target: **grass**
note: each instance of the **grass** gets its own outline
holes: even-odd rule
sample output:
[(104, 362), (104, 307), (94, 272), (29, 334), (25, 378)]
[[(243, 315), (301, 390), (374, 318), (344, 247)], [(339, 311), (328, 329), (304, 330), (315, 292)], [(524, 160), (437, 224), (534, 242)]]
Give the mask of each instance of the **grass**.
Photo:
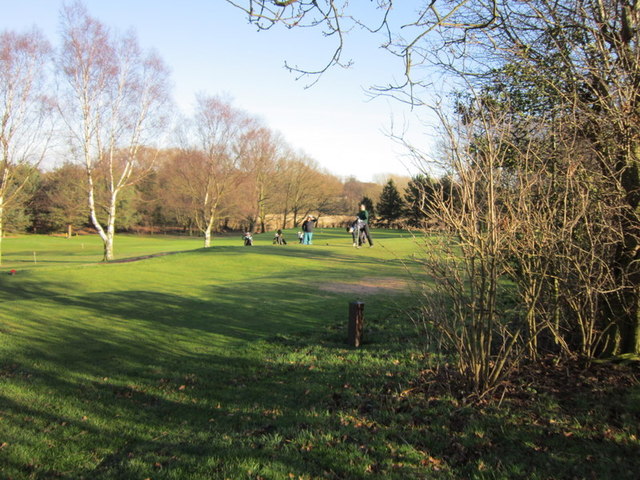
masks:
[[(413, 302), (410, 291), (374, 289), (395, 279), (409, 281), (403, 263), (417, 251), (409, 236), (398, 232), (375, 231), (376, 248), (353, 249), (345, 231), (316, 231), (313, 247), (295, 244), (295, 232), (285, 232), (290, 246), (271, 246), (271, 235), (256, 235), (254, 247), (243, 247), (240, 236), (218, 237), (210, 249), (201, 249), (201, 240), (185, 238), (118, 236), (115, 251), (119, 260), (166, 252), (180, 253), (119, 263), (101, 264), (101, 244), (96, 237), (61, 238), (30, 236), (5, 239), (0, 284), (0, 475), (2, 479), (177, 479), (544, 478), (635, 478), (640, 465), (639, 445), (640, 391), (636, 385), (622, 390), (607, 387), (563, 397), (543, 393), (493, 406), (464, 406), (453, 391), (429, 388), (438, 377), (430, 377), (430, 361), (437, 353), (425, 352), (400, 310)], [(345, 344), (348, 302), (365, 301), (365, 344), (357, 350)]]

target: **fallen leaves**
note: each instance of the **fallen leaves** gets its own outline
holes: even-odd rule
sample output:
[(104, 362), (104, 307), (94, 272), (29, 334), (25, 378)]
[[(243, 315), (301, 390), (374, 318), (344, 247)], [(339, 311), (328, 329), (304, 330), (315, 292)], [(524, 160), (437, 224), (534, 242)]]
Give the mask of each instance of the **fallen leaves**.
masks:
[(431, 469), (437, 471), (441, 470), (443, 466), (443, 460), (437, 458), (430, 455), (426, 455), (426, 458), (422, 459), (419, 463), (423, 466)]

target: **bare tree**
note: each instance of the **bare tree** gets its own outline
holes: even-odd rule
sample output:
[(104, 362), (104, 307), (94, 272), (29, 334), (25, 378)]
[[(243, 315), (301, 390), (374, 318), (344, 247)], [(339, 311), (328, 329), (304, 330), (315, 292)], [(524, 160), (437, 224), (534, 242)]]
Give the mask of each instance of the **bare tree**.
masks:
[(275, 178), (274, 193), (270, 204), (270, 208), (273, 212), (277, 212), (283, 216), (280, 225), (282, 229), (287, 228), (288, 224), (289, 216), (291, 212), (292, 195), (296, 187), (294, 181), (297, 161), (293, 158), (293, 153), (288, 151), (276, 162), (275, 171)]
[[(316, 162), (303, 154), (290, 153), (288, 157), (278, 161), (274, 197), (271, 206), (274, 212), (282, 213), (282, 228), (286, 228), (290, 225), (299, 225), (299, 219), (313, 210), (317, 213), (318, 205), (318, 187), (322, 182), (322, 175)], [(291, 223), (289, 217), (291, 214)]]
[(210, 247), (212, 231), (220, 217), (220, 209), (225, 199), (239, 182), (239, 163), (242, 140), (251, 121), (245, 113), (233, 107), (230, 102), (218, 97), (199, 94), (196, 98), (196, 109), (192, 119), (188, 122), (182, 143), (186, 146), (181, 156), (182, 165), (177, 164), (175, 181), (183, 186), (182, 193), (191, 205), (195, 223), (204, 236), (204, 248)]
[(522, 340), (527, 328), (526, 324), (513, 321), (502, 299), (508, 295), (509, 287), (503, 280), (510, 266), (511, 254), (508, 245), (512, 230), (508, 225), (508, 217), (501, 205), (513, 198), (509, 189), (505, 188), (505, 172), (503, 168), (507, 151), (504, 146), (509, 139), (510, 123), (500, 112), (483, 111), (472, 122), (449, 118), (440, 111), (446, 142), (443, 162), (455, 180), (456, 194), (439, 189), (434, 192), (434, 200), (426, 205), (429, 215), (437, 219), (439, 224), (444, 225), (448, 234), (429, 239), (424, 263), (433, 283), (424, 285), (423, 315), (427, 325), (433, 327), (440, 346), (456, 354), (457, 363), (460, 373), (468, 379), (471, 390), (479, 397), (496, 388), (507, 373), (517, 364), (522, 351)]
[[(425, 266), (433, 282), (424, 283), (423, 311), (427, 337), (436, 339), (438, 345), (456, 354), (458, 369), (469, 381), (474, 392), (480, 396), (500, 385), (501, 380), (525, 355), (530, 359), (549, 353), (590, 359), (606, 350), (613, 325), (600, 314), (607, 307), (606, 298), (623, 290), (610, 261), (621, 233), (618, 218), (623, 207), (613, 192), (611, 178), (600, 173), (597, 158), (578, 130), (580, 123), (572, 115), (525, 118), (515, 117), (508, 102), (500, 102), (473, 92), (472, 101), (451, 118), (440, 112), (448, 141), (442, 157), (443, 166), (454, 179), (450, 191), (439, 188), (431, 192), (434, 201), (424, 204), (425, 214), (436, 219), (446, 230), (426, 239)], [(414, 149), (414, 153), (425, 164), (421, 153)]]
[[(64, 101), (61, 112), (70, 134), (72, 149), (85, 166), (90, 217), (104, 244), (104, 261), (112, 260), (118, 196), (122, 191), (139, 181), (151, 167), (140, 159), (138, 155), (142, 146), (160, 134), (165, 125), (169, 97), (168, 84), (168, 70), (156, 54), (142, 52), (133, 33), (118, 38), (96, 19), (92, 18), (79, 2), (62, 9), (62, 32), (63, 46), (58, 62), (62, 78), (65, 82)], [(99, 164), (106, 175), (103, 181), (108, 194), (104, 222), (100, 221), (96, 198), (97, 168)]]
[(158, 204), (158, 209), (172, 226), (179, 226), (192, 235), (196, 228), (194, 214), (195, 205), (188, 189), (183, 180), (188, 175), (183, 175), (185, 157), (190, 156), (183, 148), (167, 151), (161, 158), (157, 168), (156, 187), (158, 194), (154, 197)]
[(255, 218), (260, 224), (260, 229), (263, 234), (266, 230), (265, 222), (268, 211), (268, 204), (273, 198), (276, 183), (275, 179), (276, 167), (280, 158), (285, 154), (285, 145), (282, 139), (266, 127), (255, 125), (247, 131), (243, 137), (240, 152), (242, 169), (246, 175), (247, 189), (254, 200)]
[(355, 214), (359, 209), (359, 205), (364, 197), (373, 198), (378, 198), (382, 190), (382, 186), (377, 183), (368, 183), (362, 182), (351, 176), (344, 181), (343, 195), (344, 201), (344, 211)]
[[(51, 49), (49, 44), (38, 31), (23, 34), (7, 31), (0, 34), (0, 264), (2, 257), (2, 239), (4, 231), (3, 219), (6, 211), (29, 180), (28, 170), (35, 169), (41, 162), (47, 150), (53, 129), (53, 117), (54, 107), (52, 99), (46, 95)], [(15, 176), (19, 169), (21, 175)]]

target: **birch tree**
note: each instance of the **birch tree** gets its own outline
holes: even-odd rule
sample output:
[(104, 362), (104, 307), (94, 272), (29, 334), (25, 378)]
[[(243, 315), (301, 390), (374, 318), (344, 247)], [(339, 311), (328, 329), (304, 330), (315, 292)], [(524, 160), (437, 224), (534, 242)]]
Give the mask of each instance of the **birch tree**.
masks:
[[(61, 112), (69, 132), (72, 153), (85, 166), (88, 198), (89, 217), (104, 244), (104, 262), (114, 259), (114, 239), (116, 227), (118, 197), (122, 191), (139, 181), (151, 167), (148, 162), (143, 162), (139, 157), (141, 147), (160, 135), (165, 124), (169, 95), (168, 70), (156, 53), (143, 53), (133, 32), (118, 36), (110, 32), (106, 26), (91, 16), (79, 2), (62, 9), (62, 49), (57, 62), (64, 85), (64, 101)], [(97, 184), (102, 181), (107, 192), (107, 200), (103, 210), (107, 220), (100, 222), (96, 198)], [(105, 178), (99, 178), (98, 169), (105, 172)]]
[(181, 193), (189, 205), (196, 225), (203, 235), (205, 248), (211, 247), (212, 231), (220, 217), (220, 209), (225, 199), (239, 180), (238, 170), (241, 140), (250, 122), (249, 117), (242, 111), (233, 107), (231, 103), (219, 97), (200, 94), (196, 98), (196, 108), (192, 118), (187, 123), (187, 128), (182, 141), (184, 146), (178, 162), (175, 181), (182, 186)]
[[(39, 32), (35, 30), (24, 34), (8, 31), (0, 33), (0, 264), (2, 259), (2, 239), (4, 232), (4, 218), (7, 211), (29, 180), (29, 171), (35, 169), (41, 162), (48, 148), (53, 126), (53, 100), (46, 95), (48, 84), (51, 47)], [(19, 170), (21, 175), (15, 175)]]

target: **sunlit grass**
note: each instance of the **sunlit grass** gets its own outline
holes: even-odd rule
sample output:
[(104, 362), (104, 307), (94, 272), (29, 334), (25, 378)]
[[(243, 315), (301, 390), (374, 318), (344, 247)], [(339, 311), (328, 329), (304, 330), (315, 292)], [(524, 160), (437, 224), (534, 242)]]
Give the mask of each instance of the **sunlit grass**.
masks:
[[(631, 409), (637, 390), (596, 407), (588, 397), (571, 412), (552, 398), (542, 397), (532, 413), (501, 409), (473, 410), (446, 396), (434, 397), (413, 382), (438, 352), (425, 352), (402, 311), (414, 301), (405, 264), (420, 252), (409, 235), (401, 232), (375, 231), (376, 247), (354, 249), (345, 231), (327, 230), (316, 233), (313, 247), (295, 244), (295, 232), (286, 232), (289, 246), (272, 246), (272, 234), (256, 235), (254, 247), (243, 247), (240, 235), (217, 237), (211, 249), (201, 249), (201, 240), (192, 238), (119, 236), (116, 245), (117, 260), (171, 252), (167, 255), (119, 263), (102, 264), (101, 244), (96, 237), (55, 238), (32, 236), (5, 239), (6, 262), (0, 273), (0, 478), (132, 479), (447, 478), (603, 478), (607, 472), (618, 478), (633, 478), (638, 466), (637, 409)], [(364, 346), (355, 350), (346, 344), (348, 302), (365, 301)], [(623, 424), (607, 424), (602, 420), (613, 414), (608, 405), (629, 415), (614, 417)], [(380, 287), (393, 279), (406, 287), (386, 290)], [(360, 284), (377, 288), (353, 289)]]

